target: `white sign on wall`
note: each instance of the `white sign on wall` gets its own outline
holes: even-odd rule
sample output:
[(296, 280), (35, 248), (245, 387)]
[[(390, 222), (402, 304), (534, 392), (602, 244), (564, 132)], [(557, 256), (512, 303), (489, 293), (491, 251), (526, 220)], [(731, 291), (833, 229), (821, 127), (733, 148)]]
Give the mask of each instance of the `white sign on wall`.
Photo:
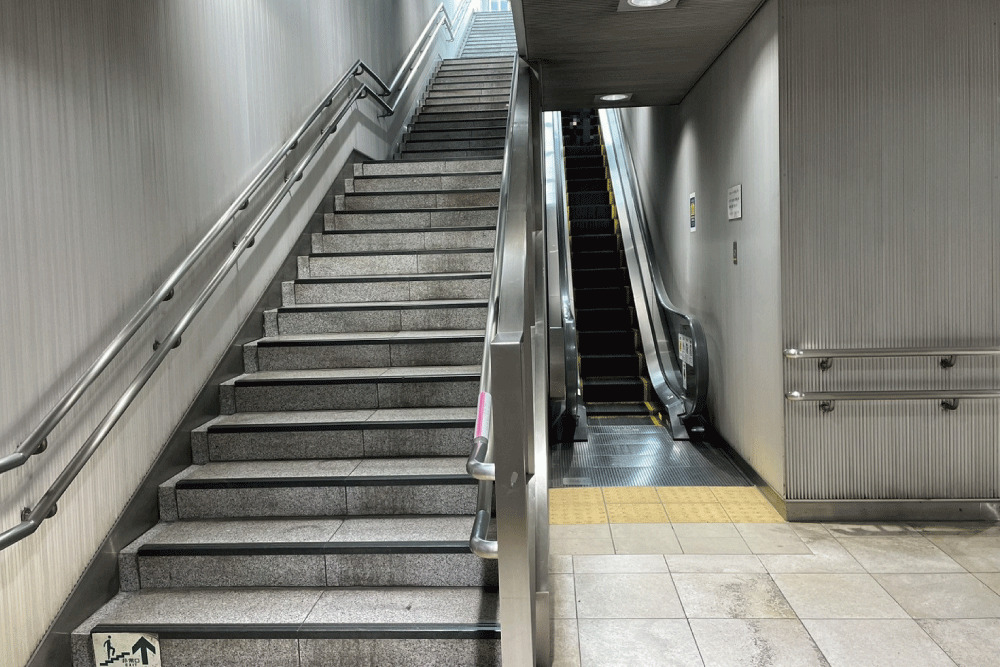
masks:
[(727, 200), (728, 204), (728, 221), (737, 220), (742, 218), (742, 183), (729, 188)]
[(690, 229), (693, 233), (696, 229), (696, 193), (691, 193), (689, 196)]

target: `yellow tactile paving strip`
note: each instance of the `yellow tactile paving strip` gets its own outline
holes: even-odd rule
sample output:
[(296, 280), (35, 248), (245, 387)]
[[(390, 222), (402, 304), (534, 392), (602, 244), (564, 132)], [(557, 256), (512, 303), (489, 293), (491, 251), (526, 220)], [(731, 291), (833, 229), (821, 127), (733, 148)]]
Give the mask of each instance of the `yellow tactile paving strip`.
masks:
[(784, 523), (783, 519), (761, 493), (754, 487), (585, 487), (551, 489), (549, 494), (550, 524), (561, 525), (619, 523)]

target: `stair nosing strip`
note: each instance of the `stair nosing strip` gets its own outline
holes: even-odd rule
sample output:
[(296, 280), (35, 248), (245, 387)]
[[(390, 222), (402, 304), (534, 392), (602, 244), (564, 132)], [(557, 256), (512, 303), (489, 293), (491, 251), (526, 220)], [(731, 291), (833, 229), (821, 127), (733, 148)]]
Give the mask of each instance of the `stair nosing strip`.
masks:
[[(488, 231), (496, 229), (496, 225), (477, 225), (473, 226), (454, 226), (422, 228), (394, 228), (351, 230), (331, 230), (320, 232), (324, 236), (367, 235), (388, 234), (448, 233), (449, 232), (472, 231)], [(611, 233), (606, 236), (616, 236)]]
[(238, 378), (233, 381), (233, 386), (240, 388), (260, 387), (307, 386), (384, 383), (401, 384), (410, 382), (427, 383), (463, 382), (480, 379), (480, 375), (476, 373), (457, 373), (445, 375), (438, 374), (422, 375), (413, 374), (397, 376), (364, 375), (355, 377), (317, 377), (279, 378), (255, 380)]
[(271, 432), (312, 432), (332, 430), (365, 430), (369, 429), (400, 430), (415, 428), (470, 428), (475, 426), (475, 418), (447, 418), (428, 420), (368, 421), (316, 422), (305, 422), (217, 425), (209, 425), (206, 430), (210, 434), (225, 434)]
[(412, 249), (408, 250), (380, 250), (328, 253), (322, 252), (305, 255), (310, 258), (343, 257), (362, 256), (366, 257), (377, 256), (398, 256), (443, 254), (447, 255), (464, 254), (478, 254), (495, 253), (494, 248), (484, 247), (473, 247), (469, 248)]
[(298, 284), (332, 284), (366, 282), (394, 282), (417, 281), (448, 280), (489, 279), (492, 274), (488, 272), (463, 272), (459, 273), (442, 273), (406, 274), (383, 274), (368, 276), (352, 276), (305, 278), (298, 278), (291, 282)]
[[(451, 207), (431, 208), (384, 209), (346, 210), (336, 210), (333, 215), (356, 214), (370, 214), (374, 213), (381, 214), (410, 213), (451, 212), (459, 212), (497, 210), (497, 205), (487, 206)], [(406, 162), (412, 163), (429, 162), (425, 160), (411, 160)], [(457, 159), (453, 161), (464, 161), (466, 160)]]
[(472, 299), (450, 302), (438, 302), (426, 303), (420, 300), (409, 301), (341, 303), (327, 304), (298, 304), (290, 306), (280, 306), (274, 310), (280, 314), (315, 312), (364, 311), (413, 310), (429, 310), (455, 308), (457, 309), (480, 308), (487, 306), (489, 300), (481, 299)]
[(432, 475), (368, 476), (323, 476), (312, 477), (298, 476), (263, 478), (211, 478), (178, 480), (173, 487), (177, 490), (204, 490), (286, 488), (374, 486), (457, 486), (478, 484), (478, 480), (466, 474), (434, 474)]
[(324, 639), (353, 638), (382, 639), (500, 639), (500, 625), (496, 622), (438, 624), (427, 623), (355, 624), (316, 624), (302, 623), (280, 624), (190, 624), (124, 623), (99, 623), (90, 632), (95, 634), (102, 634), (122, 632), (156, 634), (161, 639), (294, 639), (301, 638)]
[(138, 548), (137, 555), (147, 557), (210, 556), (296, 555), (371, 554), (444, 554), (471, 553), (468, 541), (431, 541), (393, 542), (386, 541), (350, 542), (324, 541), (320, 542), (276, 542), (190, 543), (148, 543)]

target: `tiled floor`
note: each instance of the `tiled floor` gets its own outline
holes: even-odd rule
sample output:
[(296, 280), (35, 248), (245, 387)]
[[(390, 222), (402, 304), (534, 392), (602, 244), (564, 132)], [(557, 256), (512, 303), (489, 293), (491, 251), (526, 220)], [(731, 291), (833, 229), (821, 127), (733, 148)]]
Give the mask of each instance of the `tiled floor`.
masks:
[[(632, 505), (658, 506), (671, 518), (671, 499), (656, 491), (632, 489), (625, 496), (614, 490), (589, 490), (589, 523), (551, 525), (551, 582), (554, 603), (555, 665), (611, 666), (618, 665), (798, 666), (829, 665), (835, 667), (959, 665), (1000, 666), (1000, 524), (900, 524), (870, 525), (715, 522), (665, 522), (654, 507), (643, 508), (643, 520), (655, 515), (656, 523), (617, 522), (638, 515), (617, 507)], [(725, 497), (696, 499), (728, 510)], [(598, 494), (603, 504), (603, 520), (599, 521)], [(556, 493), (554, 520), (561, 518)]]

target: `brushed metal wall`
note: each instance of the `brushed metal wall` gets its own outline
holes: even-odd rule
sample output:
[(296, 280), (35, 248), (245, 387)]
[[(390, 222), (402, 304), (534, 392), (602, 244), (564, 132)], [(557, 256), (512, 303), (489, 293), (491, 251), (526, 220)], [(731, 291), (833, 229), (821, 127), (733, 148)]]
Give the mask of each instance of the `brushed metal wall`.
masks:
[[(0, 447), (11, 451), (194, 243), (356, 58), (362, 58), (390, 79), (439, 0), (340, 0), (329, 2), (262, 0), (251, 2), (84, 0), (77, 2), (0, 0), (0, 327), (4, 349), (0, 357)], [(172, 431), (288, 251), (333, 178), (353, 149), (379, 159), (387, 156), (408, 113), (378, 121), (374, 107), (362, 102), (292, 198), (219, 292), (59, 505), (59, 513), (26, 541), (0, 554), (0, 666), (23, 665)], [(201, 284), (204, 274), (182, 282), (176, 298), (162, 307), (87, 398), (51, 436), (49, 450), (20, 469), (0, 477), (0, 528), (16, 525), (21, 507), (37, 500), (144, 362), (157, 335), (167, 331)], [(448, 57), (455, 47), (438, 38)]]
[[(784, 461), (779, 254), (780, 218), (778, 124), (778, 2), (774, 0), (766, 4), (678, 106), (627, 109), (624, 116), (664, 284), (677, 305), (701, 319), (707, 334), (710, 358), (709, 410), (711, 420), (729, 442), (778, 493), (784, 490)], [(738, 183), (743, 185), (743, 219), (731, 222), (727, 218), (727, 188)], [(696, 232), (689, 231), (688, 195), (696, 192)], [(738, 264), (732, 264), (732, 242), (738, 242)]]
[[(782, 1), (780, 23), (783, 337), (785, 347), (973, 346), (998, 344), (1000, 337), (1000, 42), (1000, 4), (992, 0), (798, 0)], [(822, 416), (814, 404), (788, 405), (785, 414), (789, 499), (998, 498), (999, 407), (996, 402), (965, 402), (956, 413), (944, 413), (935, 401), (837, 404), (835, 412)], [(839, 362), (825, 374), (808, 361), (784, 361), (785, 389), (976, 388), (999, 385), (996, 362), (968, 359), (946, 372), (932, 359)]]

